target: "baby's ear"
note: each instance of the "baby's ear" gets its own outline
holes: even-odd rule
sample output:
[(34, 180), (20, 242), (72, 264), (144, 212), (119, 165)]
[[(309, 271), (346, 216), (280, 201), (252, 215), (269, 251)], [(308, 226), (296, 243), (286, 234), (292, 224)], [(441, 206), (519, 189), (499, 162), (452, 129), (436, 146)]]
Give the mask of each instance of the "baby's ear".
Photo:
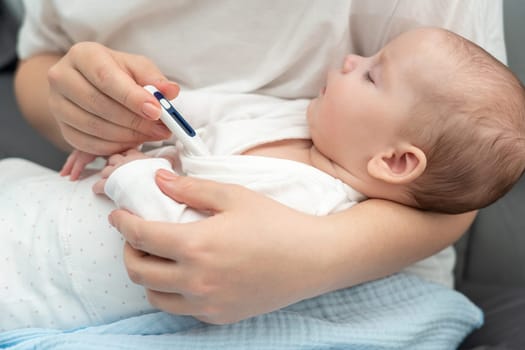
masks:
[(427, 159), (424, 152), (418, 147), (409, 144), (406, 144), (378, 153), (370, 159), (367, 165), (367, 169), (370, 176), (379, 180), (392, 184), (406, 184), (410, 183), (419, 177), (425, 171)]

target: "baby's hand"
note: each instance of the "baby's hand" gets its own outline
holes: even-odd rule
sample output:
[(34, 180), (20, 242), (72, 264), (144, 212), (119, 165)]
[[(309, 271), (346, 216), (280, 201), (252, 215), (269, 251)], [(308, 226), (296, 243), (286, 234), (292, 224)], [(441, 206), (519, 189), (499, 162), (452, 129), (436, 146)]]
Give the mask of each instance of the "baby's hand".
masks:
[(78, 150), (74, 150), (68, 157), (60, 172), (60, 176), (69, 176), (70, 180), (73, 181), (79, 179), (80, 175), (85, 168), (87, 164), (91, 163), (97, 156)]
[(134, 160), (152, 158), (145, 154), (134, 149), (129, 150), (122, 153), (116, 154), (110, 156), (105, 167), (101, 172), (101, 179), (93, 185), (93, 191), (97, 194), (104, 194), (104, 187), (107, 180), (114, 171), (119, 167)]

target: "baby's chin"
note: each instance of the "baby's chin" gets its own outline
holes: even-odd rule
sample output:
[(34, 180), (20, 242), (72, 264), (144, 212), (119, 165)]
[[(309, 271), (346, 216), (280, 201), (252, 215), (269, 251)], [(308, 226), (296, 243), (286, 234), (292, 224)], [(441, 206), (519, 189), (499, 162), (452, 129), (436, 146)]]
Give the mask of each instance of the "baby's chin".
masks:
[(315, 106), (318, 101), (320, 98), (320, 96), (315, 96), (317, 97), (312, 98), (309, 103), (307, 109), (307, 111), (315, 107), (312, 106)]

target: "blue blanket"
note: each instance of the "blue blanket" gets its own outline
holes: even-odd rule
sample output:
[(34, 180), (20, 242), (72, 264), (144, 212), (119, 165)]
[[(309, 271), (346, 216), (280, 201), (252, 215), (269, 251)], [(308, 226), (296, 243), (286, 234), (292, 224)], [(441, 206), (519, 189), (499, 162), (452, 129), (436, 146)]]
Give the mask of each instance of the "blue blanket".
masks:
[(21, 349), (184, 349), (192, 350), (211, 349), (269, 349), (273, 350), (314, 349), (440, 349), (455, 349), (466, 335), (482, 324), (482, 312), (460, 293), (406, 274), (397, 274), (390, 277), (305, 300), (280, 310), (228, 325), (209, 325), (190, 317), (177, 316), (159, 312), (139, 316), (104, 325), (65, 331), (46, 329), (25, 329), (0, 333), (0, 348)]

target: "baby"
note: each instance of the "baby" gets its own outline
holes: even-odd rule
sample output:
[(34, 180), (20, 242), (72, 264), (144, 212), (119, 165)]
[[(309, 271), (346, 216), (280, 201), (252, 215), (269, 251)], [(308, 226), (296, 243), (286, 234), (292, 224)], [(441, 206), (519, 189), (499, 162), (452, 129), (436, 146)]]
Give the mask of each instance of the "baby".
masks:
[[(189, 156), (179, 147), (167, 147), (154, 152), (155, 159), (134, 150), (112, 156), (99, 176), (91, 176), (76, 182), (64, 181), (56, 173), (21, 160), (0, 160), (0, 222), (8, 233), (0, 246), (0, 275), (6, 279), (0, 283), (0, 329), (11, 329), (29, 326), (67, 328), (104, 323), (154, 310), (147, 301), (143, 288), (130, 282), (122, 262), (122, 238), (107, 222), (107, 215), (117, 204), (149, 220), (184, 221), (197, 220), (205, 215), (173, 201), (159, 190), (154, 181), (155, 171), (162, 169), (217, 181), (237, 183), (263, 193), (297, 210), (314, 215), (326, 215), (348, 208), (364, 198), (382, 198), (429, 210), (458, 213), (486, 206), (504, 194), (519, 178), (524, 168), (525, 94), (521, 85), (509, 70), (476, 45), (446, 30), (425, 28), (401, 34), (372, 57), (347, 56), (340, 69), (329, 71), (326, 84), (316, 99), (289, 101), (261, 95), (212, 93), (207, 91), (183, 92), (173, 103), (199, 130), (212, 155), (204, 157)], [(413, 270), (424, 278), (451, 286), (450, 269), (438, 258), (429, 270)], [(76, 172), (91, 156), (75, 151), (64, 166), (63, 175)], [(92, 186), (97, 193), (106, 193), (114, 202), (91, 192)], [(209, 124), (199, 123), (199, 115), (204, 115)]]
[(377, 54), (368, 58), (349, 56), (345, 61), (342, 69), (329, 74), (326, 88), (309, 106), (308, 117), (313, 145), (310, 158), (313, 165), (340, 179), (368, 197), (388, 199), (424, 209), (450, 213), (459, 213), (485, 207), (506, 193), (522, 174), (525, 166), (525, 92), (518, 79), (503, 65), (478, 46), (448, 31), (436, 29), (420, 29), (400, 35)]
[[(474, 43), (446, 30), (425, 28), (402, 34), (372, 57), (347, 56), (341, 69), (329, 71), (326, 84), (319, 96), (310, 102), (306, 113), (311, 140), (284, 140), (274, 143), (260, 145), (243, 152), (243, 154), (277, 157), (306, 163), (338, 179), (369, 198), (383, 198), (418, 208), (448, 213), (460, 213), (485, 207), (506, 193), (520, 177), (525, 167), (525, 91), (517, 78), (503, 65)], [(104, 172), (104, 179), (94, 187), (97, 193), (103, 193), (105, 180), (116, 166), (142, 156), (133, 151), (110, 159), (110, 166)]]

